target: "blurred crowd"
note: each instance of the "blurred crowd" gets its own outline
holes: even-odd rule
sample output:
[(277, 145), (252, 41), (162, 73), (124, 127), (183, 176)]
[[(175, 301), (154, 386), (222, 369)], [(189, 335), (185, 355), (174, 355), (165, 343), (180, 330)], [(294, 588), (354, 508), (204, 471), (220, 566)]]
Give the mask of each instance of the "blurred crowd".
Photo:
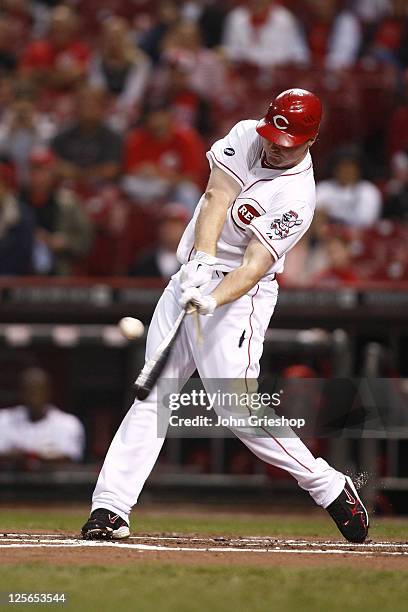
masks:
[(402, 0), (151, 0), (2, 0), (0, 4), (0, 275), (170, 276), (177, 270), (176, 247), (209, 176), (204, 151), (241, 119), (262, 117), (271, 98), (287, 87), (305, 87), (321, 96), (325, 109), (321, 133), (313, 149), (317, 186), (318, 209), (312, 229), (288, 257), (282, 284), (340, 284), (367, 281), (408, 281), (408, 2)]

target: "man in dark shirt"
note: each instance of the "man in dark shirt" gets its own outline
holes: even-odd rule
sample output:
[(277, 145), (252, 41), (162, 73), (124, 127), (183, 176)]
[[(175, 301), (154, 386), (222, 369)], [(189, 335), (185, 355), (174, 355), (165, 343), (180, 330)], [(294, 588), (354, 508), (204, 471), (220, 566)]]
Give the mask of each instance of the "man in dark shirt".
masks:
[(54, 155), (48, 149), (37, 147), (31, 153), (29, 160), (30, 164), (27, 184), (21, 195), (22, 201), (29, 206), (35, 220), (35, 242), (33, 263), (36, 273), (48, 274), (67, 275), (73, 272), (76, 262), (87, 255), (92, 241), (92, 229), (91, 224), (81, 208), (81, 204), (74, 191), (60, 185), (57, 180)]
[(12, 28), (10, 20), (6, 15), (2, 15), (0, 22), (0, 75), (13, 73), (15, 71), (17, 64), (16, 54), (13, 47), (14, 42)]
[(56, 136), (52, 143), (52, 148), (58, 159), (58, 169), (61, 176), (82, 183), (97, 183), (103, 181), (115, 179), (120, 169), (122, 152), (122, 144), (120, 136), (108, 127), (104, 121), (104, 93), (100, 90), (93, 87), (86, 86), (79, 91), (77, 101), (77, 122), (73, 125)]
[(406, 151), (398, 151), (393, 157), (391, 164), (391, 176), (385, 188), (385, 203), (383, 211), (383, 217), (408, 223), (408, 147)]
[(33, 219), (26, 207), (18, 201), (14, 194), (13, 185), (13, 176), (11, 168), (6, 163), (0, 162), (0, 276), (5, 275), (23, 275), (31, 273), (32, 267), (33, 229)]
[(169, 203), (164, 206), (159, 214), (158, 235), (158, 241), (155, 247), (148, 251), (137, 260), (130, 270), (130, 275), (135, 276), (169, 278), (179, 270), (180, 264), (176, 255), (178, 244), (189, 220), (189, 212), (187, 208), (180, 204), (176, 203)]

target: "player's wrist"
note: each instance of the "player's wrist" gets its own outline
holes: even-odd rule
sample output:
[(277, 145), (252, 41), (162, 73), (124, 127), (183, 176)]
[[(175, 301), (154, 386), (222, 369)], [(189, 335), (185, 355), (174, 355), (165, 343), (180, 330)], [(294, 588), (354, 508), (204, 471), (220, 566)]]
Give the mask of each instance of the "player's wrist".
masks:
[(218, 305), (216, 298), (211, 294), (206, 296), (207, 303), (206, 306), (206, 314), (210, 316), (213, 314)]
[(188, 314), (191, 314), (190, 307), (196, 308), (201, 315), (212, 316), (217, 306), (217, 299), (211, 294), (203, 296), (199, 288), (193, 287), (185, 290), (182, 294), (179, 300), (179, 303), (183, 308), (187, 309)]
[(194, 260), (199, 261), (199, 262), (210, 266), (214, 266), (217, 262), (217, 258), (203, 251), (197, 250), (194, 256)]

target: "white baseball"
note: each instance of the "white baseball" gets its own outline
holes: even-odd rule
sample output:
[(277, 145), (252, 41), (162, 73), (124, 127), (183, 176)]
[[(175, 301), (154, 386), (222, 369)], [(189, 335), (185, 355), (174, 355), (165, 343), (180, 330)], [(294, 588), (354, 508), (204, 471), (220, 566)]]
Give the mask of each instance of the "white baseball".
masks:
[(119, 328), (122, 334), (128, 339), (133, 340), (139, 338), (143, 335), (144, 331), (144, 324), (138, 319), (131, 317), (123, 317), (119, 322)]

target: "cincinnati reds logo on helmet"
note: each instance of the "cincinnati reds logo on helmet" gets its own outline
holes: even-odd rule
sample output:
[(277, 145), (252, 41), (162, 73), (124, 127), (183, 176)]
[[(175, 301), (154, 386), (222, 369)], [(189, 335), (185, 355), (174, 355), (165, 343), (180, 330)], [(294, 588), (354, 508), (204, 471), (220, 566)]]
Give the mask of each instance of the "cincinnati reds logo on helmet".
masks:
[(288, 128), (289, 122), (285, 116), (281, 115), (275, 115), (273, 116), (273, 120), (274, 126), (278, 129), (283, 130), (287, 130)]
[(298, 214), (293, 211), (289, 211), (281, 215), (281, 217), (275, 218), (271, 224), (271, 229), (275, 231), (273, 235), (272, 232), (267, 233), (267, 235), (270, 239), (274, 239), (275, 237), (282, 238), (286, 238), (289, 234), (290, 229), (301, 224), (302, 224), (303, 220), (298, 218)]

